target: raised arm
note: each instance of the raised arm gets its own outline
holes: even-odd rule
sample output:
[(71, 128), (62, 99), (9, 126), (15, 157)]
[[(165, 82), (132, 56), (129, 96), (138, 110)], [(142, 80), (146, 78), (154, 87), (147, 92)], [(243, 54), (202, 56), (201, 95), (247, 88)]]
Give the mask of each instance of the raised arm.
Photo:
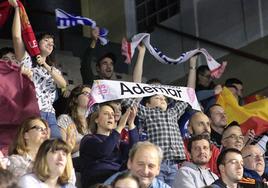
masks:
[(139, 45), (138, 46), (139, 53), (138, 56), (137, 61), (134, 68), (133, 73), (133, 82), (141, 83), (142, 82), (143, 66), (144, 57), (146, 49), (144, 45), (145, 44), (141, 44)]
[(25, 51), (25, 46), (22, 39), (21, 30), (21, 25), (20, 16), (20, 12), (18, 4), (16, 0), (8, 0), (11, 6), (13, 6), (15, 8), (15, 12), (13, 21), (12, 30), (12, 34), (13, 46), (15, 51), (16, 59), (19, 61), (21, 61), (25, 54), (26, 50)]
[(197, 62), (197, 58), (198, 56), (196, 55), (192, 57), (191, 56), (189, 63), (189, 71), (187, 83), (187, 87), (191, 87), (191, 88), (195, 89), (196, 85), (196, 74)]
[(95, 48), (97, 44), (97, 41), (99, 37), (99, 28), (97, 27), (91, 30), (91, 41), (89, 46), (84, 53), (82, 58), (81, 61), (81, 66), (80, 70), (83, 82), (83, 84), (86, 84), (91, 85), (95, 77), (92, 70), (91, 66), (93, 53)]

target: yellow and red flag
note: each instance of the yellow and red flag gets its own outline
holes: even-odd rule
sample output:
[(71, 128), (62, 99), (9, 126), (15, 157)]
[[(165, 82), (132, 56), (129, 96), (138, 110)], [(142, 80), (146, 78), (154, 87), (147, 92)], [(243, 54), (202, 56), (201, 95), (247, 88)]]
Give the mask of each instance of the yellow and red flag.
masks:
[(244, 134), (250, 129), (254, 129), (254, 130), (257, 136), (264, 133), (268, 131), (268, 99), (264, 99), (241, 106), (238, 103), (236, 99), (228, 88), (224, 87), (224, 88), (220, 95), (219, 95), (216, 103), (220, 104), (224, 109), (227, 116), (228, 124), (233, 121), (237, 121), (240, 125), (243, 133)]

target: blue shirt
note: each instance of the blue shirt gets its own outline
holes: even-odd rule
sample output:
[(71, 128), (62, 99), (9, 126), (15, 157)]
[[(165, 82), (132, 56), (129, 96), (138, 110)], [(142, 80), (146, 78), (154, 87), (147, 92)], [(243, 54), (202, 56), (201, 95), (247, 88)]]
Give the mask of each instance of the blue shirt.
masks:
[[(170, 186), (160, 180), (156, 178), (154, 178), (151, 185), (147, 188), (171, 188)], [(112, 183), (116, 178), (116, 177), (125, 172), (127, 171), (121, 171), (123, 172), (118, 172), (113, 175), (104, 182), (105, 185), (111, 185)]]

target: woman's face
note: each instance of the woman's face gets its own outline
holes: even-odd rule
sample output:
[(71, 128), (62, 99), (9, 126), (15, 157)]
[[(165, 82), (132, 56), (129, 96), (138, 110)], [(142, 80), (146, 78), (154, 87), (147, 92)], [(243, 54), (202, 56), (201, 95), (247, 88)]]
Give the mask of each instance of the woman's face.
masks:
[(61, 150), (57, 150), (53, 152), (51, 151), (50, 150), (47, 154), (46, 160), (47, 160), (48, 167), (50, 174), (50, 176), (55, 177), (61, 176), (63, 173), (66, 166), (67, 160), (67, 153), (65, 151)]
[(38, 119), (34, 119), (36, 120), (31, 121), (28, 129), (24, 134), (24, 138), (26, 142), (26, 144), (32, 146), (34, 145), (38, 147), (46, 140), (49, 138), (48, 128), (43, 122)]
[(115, 120), (114, 116), (114, 112), (113, 108), (107, 105), (103, 106), (102, 106), (99, 112), (98, 116), (95, 120), (96, 123), (98, 127), (98, 132), (99, 130), (104, 131), (110, 131), (115, 128), (116, 128)]
[(54, 39), (51, 37), (45, 36), (44, 38), (39, 41), (39, 46), (41, 53), (42, 54), (46, 56), (49, 56), (52, 52), (54, 48)]
[(89, 97), (91, 90), (89, 87), (84, 87), (86, 88), (83, 88), (81, 93), (78, 97), (77, 99), (78, 105), (78, 107), (87, 108), (89, 100)]

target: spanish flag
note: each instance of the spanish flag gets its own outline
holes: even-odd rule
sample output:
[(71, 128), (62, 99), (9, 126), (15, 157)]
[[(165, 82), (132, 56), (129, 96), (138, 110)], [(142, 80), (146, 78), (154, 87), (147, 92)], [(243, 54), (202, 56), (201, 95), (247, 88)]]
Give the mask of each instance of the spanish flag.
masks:
[(218, 95), (217, 103), (221, 105), (224, 109), (227, 116), (228, 124), (233, 121), (237, 121), (240, 125), (243, 133), (244, 134), (250, 129), (254, 129), (256, 135), (264, 134), (263, 133), (268, 131), (268, 99), (264, 99), (244, 105), (245, 106), (239, 106), (238, 102), (237, 101), (231, 92), (228, 88), (224, 87), (223, 90), (219, 96)]

